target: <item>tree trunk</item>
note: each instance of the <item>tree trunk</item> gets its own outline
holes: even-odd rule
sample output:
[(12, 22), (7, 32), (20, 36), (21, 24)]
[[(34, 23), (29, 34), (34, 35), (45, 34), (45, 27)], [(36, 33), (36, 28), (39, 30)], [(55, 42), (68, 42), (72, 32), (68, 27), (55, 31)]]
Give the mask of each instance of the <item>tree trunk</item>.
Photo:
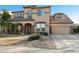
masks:
[(7, 34), (7, 27), (5, 27), (5, 34)]

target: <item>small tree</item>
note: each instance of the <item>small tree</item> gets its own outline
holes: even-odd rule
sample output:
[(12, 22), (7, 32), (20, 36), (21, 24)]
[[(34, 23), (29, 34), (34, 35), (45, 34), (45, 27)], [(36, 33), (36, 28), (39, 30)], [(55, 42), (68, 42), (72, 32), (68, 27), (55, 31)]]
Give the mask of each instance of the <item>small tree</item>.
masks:
[(7, 31), (6, 30), (9, 25), (11, 24), (10, 19), (11, 19), (11, 15), (9, 13), (6, 9), (1, 10), (3, 11), (2, 15), (1, 13), (0, 24), (2, 27), (3, 28), (5, 29), (5, 34)]

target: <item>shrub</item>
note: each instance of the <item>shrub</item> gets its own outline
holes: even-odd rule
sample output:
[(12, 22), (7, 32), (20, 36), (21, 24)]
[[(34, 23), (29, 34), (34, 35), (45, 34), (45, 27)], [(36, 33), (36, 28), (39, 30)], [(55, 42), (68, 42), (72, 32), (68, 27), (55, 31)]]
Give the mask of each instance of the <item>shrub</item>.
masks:
[(48, 33), (46, 32), (40, 32), (41, 35), (48, 36)]
[(77, 28), (74, 28), (73, 31), (73, 33), (78, 33), (78, 32)]
[(79, 25), (77, 28), (78, 34), (79, 32)]
[(39, 40), (40, 39), (40, 35), (36, 34), (35, 34), (31, 36), (30, 36), (27, 41)]
[(79, 25), (77, 28), (73, 28), (73, 33), (74, 33), (77, 34), (75, 33), (79, 34)]

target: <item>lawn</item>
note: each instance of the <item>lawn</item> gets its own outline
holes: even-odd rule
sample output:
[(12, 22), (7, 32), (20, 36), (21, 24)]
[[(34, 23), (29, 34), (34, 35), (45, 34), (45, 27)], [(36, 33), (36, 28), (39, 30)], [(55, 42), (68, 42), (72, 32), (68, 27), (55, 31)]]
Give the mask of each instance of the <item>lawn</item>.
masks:
[(28, 38), (28, 36), (22, 35), (0, 35), (0, 45), (9, 45), (16, 44), (16, 43), (21, 41), (24, 40), (26, 39), (24, 38)]
[(0, 45), (3, 45), (1, 46), (6, 45), (11, 45), (16, 43), (20, 41), (21, 40), (15, 39), (17, 40), (13, 39), (12, 40), (6, 39), (8, 40), (0, 40)]

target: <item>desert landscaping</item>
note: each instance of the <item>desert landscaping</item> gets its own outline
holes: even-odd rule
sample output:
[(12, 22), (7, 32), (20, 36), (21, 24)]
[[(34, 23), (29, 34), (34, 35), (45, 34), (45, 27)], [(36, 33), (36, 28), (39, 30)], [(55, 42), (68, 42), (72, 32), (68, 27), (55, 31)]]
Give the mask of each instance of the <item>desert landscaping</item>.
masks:
[(78, 34), (72, 35), (74, 34), (70, 35), (72, 34), (68, 35), (49, 35), (45, 37), (43, 35), (43, 39), (42, 40), (40, 39), (27, 42), (27, 38), (31, 37), (29, 35), (20, 37), (15, 37), (17, 38), (13, 37), (16, 38), (11, 40), (11, 36), (10, 39), (5, 38), (7, 39), (0, 39), (0, 43), (1, 41), (0, 46), (0, 52), (5, 53), (5, 52), (9, 53), (13, 53), (11, 52), (15, 53), (19, 52), (17, 53), (44, 53), (42, 52), (47, 53), (75, 53), (73, 52), (79, 53), (79, 38)]

